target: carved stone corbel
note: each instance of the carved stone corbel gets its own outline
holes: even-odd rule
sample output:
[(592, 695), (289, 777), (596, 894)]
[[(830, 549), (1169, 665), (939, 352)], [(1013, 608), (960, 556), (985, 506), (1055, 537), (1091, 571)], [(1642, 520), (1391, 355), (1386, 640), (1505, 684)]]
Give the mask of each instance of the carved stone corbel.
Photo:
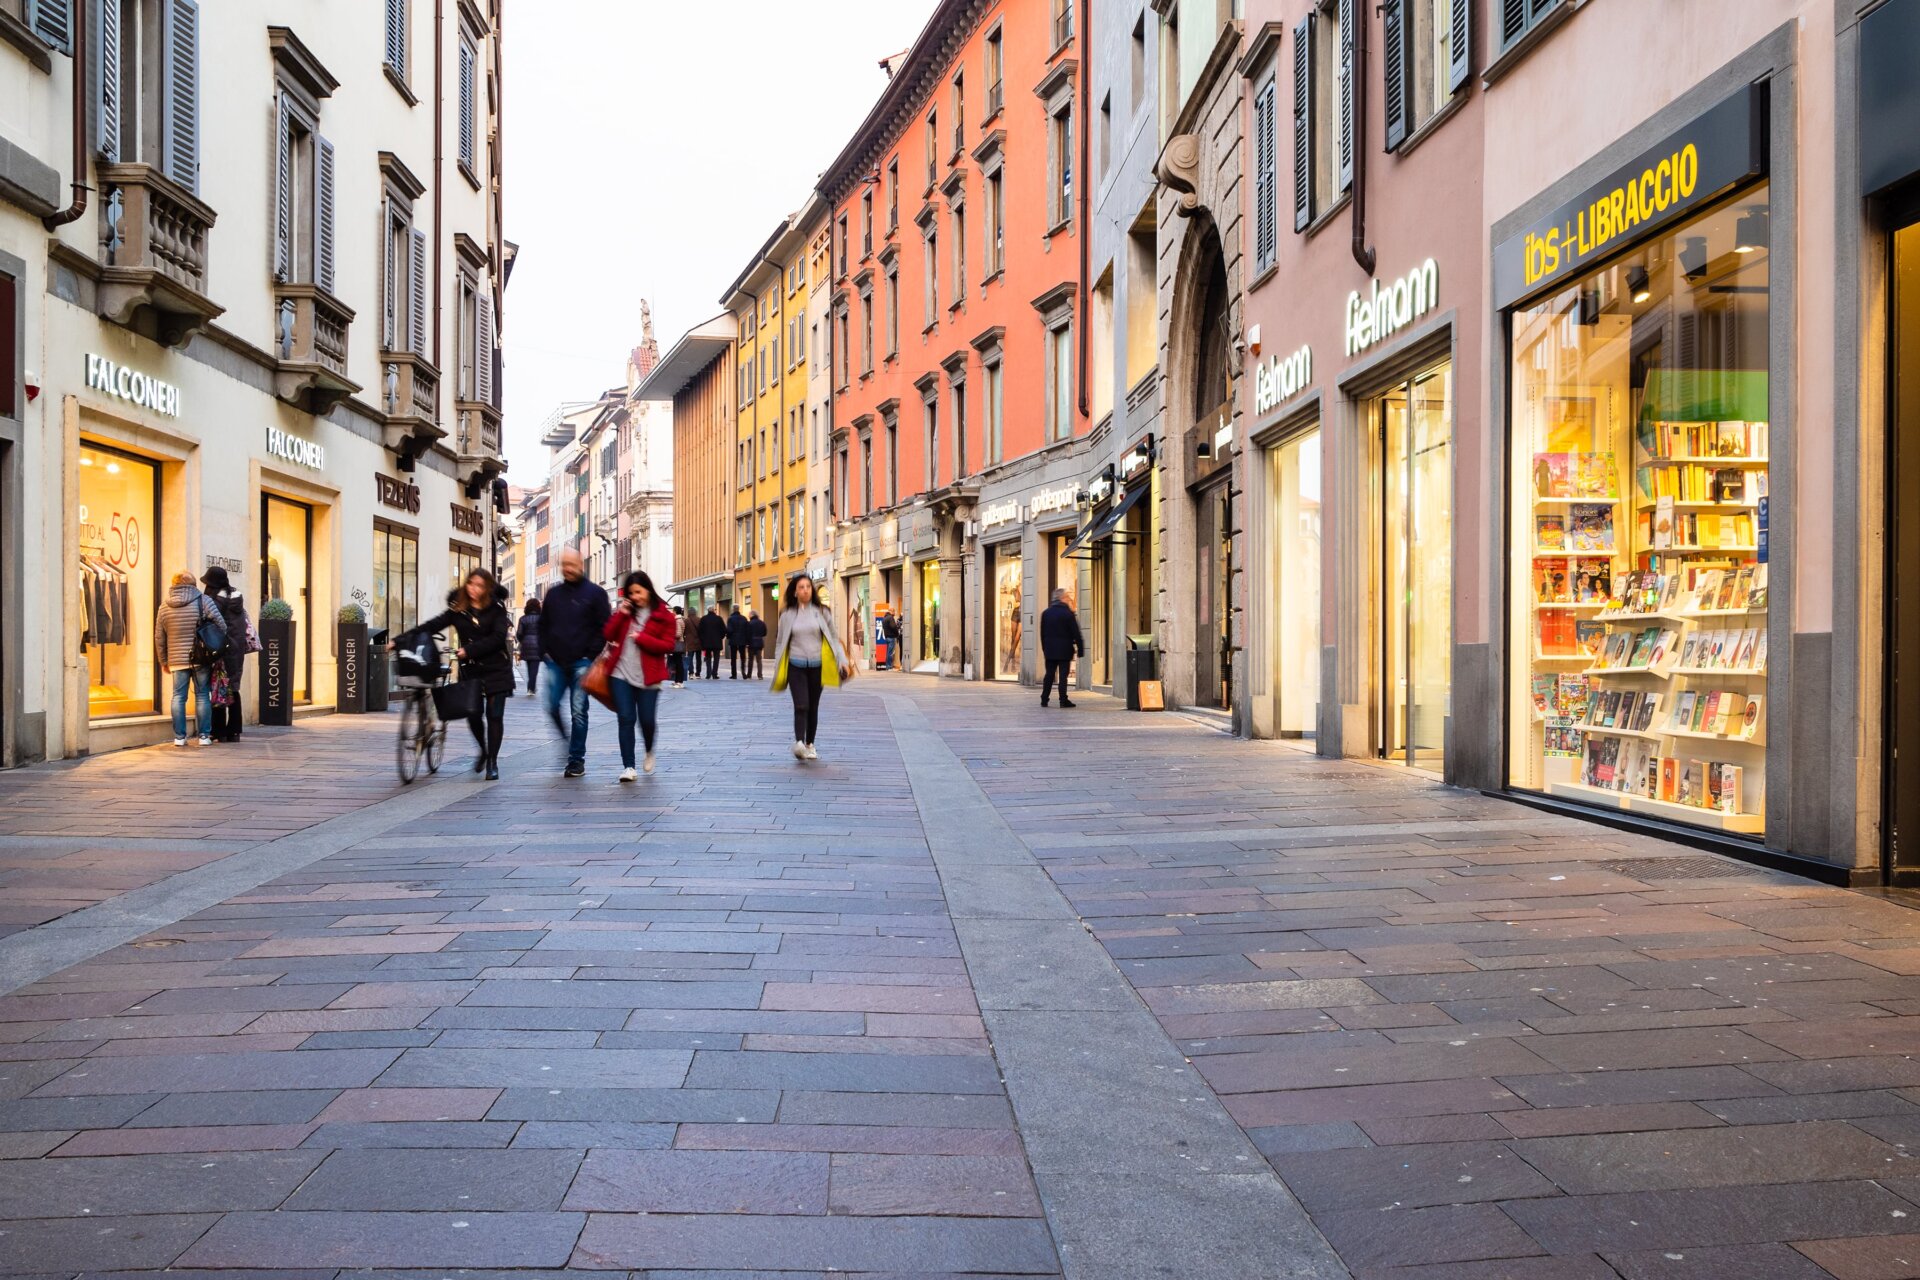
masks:
[(1195, 134), (1180, 134), (1170, 138), (1164, 149), (1157, 167), (1157, 176), (1160, 182), (1178, 195), (1177, 213), (1190, 218), (1198, 211), (1200, 202), (1197, 190), (1201, 157), (1201, 139)]

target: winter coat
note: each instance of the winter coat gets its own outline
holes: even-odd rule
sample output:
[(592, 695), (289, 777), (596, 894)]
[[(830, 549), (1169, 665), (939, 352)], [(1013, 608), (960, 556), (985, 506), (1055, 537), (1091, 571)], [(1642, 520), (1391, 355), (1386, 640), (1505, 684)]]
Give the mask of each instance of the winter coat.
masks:
[(727, 641), (733, 650), (743, 650), (747, 647), (750, 631), (749, 622), (745, 614), (736, 611), (729, 616), (726, 623)]
[[(665, 655), (675, 650), (675, 616), (669, 609), (655, 608), (650, 611), (635, 642), (640, 652), (642, 674), (647, 686), (651, 687), (666, 683), (669, 677)], [(623, 608), (614, 610), (604, 629), (604, 639), (613, 646), (616, 656), (621, 652), (634, 619), (634, 614)]]
[(209, 618), (224, 625), (224, 617), (215, 603), (196, 586), (178, 585), (170, 588), (166, 601), (157, 612), (155, 628), (155, 657), (168, 671), (192, 667), (196, 632), (201, 620)]
[(477, 611), (461, 609), (449, 610), (423, 623), (418, 630), (436, 633), (452, 627), (458, 636), (458, 648), (466, 651), (458, 666), (461, 682), (478, 682), (487, 695), (511, 694), (515, 687), (513, 666), (508, 647), (509, 631), (505, 606), (497, 601)]
[(688, 646), (688, 636), (690, 624), (684, 614), (675, 613), (675, 639), (674, 652), (678, 654), (686, 654)]
[(764, 620), (756, 617), (749, 620), (748, 637), (748, 648), (757, 653), (764, 650), (768, 634), (768, 627)]
[(728, 632), (727, 622), (716, 613), (706, 613), (699, 620), (697, 630), (703, 649), (716, 652), (722, 648), (727, 638)]
[(1084, 639), (1074, 611), (1063, 601), (1056, 601), (1043, 611), (1040, 620), (1040, 637), (1043, 656), (1050, 661), (1065, 661), (1085, 653)]
[(222, 655), (222, 661), (230, 679), (238, 680), (243, 672), (245, 656), (248, 650), (246, 637), (249, 633), (248, 617), (241, 592), (231, 589), (211, 596), (225, 623), (229, 642)]
[(523, 662), (538, 663), (543, 659), (540, 638), (540, 614), (524, 614), (518, 621), (516, 632), (516, 640), (519, 647), (520, 657)]
[(611, 613), (611, 605), (606, 589), (582, 577), (578, 582), (561, 581), (549, 588), (543, 600), (539, 631), (539, 645), (544, 657), (562, 667), (597, 658), (603, 646), (602, 633)]

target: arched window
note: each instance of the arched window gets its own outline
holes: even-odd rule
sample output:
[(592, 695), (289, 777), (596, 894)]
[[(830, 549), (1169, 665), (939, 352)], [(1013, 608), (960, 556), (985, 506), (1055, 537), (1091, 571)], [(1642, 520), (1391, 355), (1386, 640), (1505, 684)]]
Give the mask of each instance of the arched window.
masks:
[(1230, 336), (1228, 284), (1222, 256), (1215, 241), (1206, 250), (1205, 283), (1198, 315), (1198, 342), (1192, 410), (1196, 423), (1212, 419), (1231, 400), (1233, 375)]

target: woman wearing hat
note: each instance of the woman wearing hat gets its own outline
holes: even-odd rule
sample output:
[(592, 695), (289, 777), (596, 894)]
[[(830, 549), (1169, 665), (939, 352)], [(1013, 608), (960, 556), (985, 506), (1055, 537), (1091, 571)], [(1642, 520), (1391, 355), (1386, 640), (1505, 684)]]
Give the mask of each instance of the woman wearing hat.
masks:
[(257, 650), (252, 641), (254, 632), (240, 591), (231, 585), (227, 569), (217, 565), (207, 569), (200, 580), (204, 591), (218, 609), (225, 624), (228, 642), (218, 661), (225, 678), (223, 691), (218, 680), (212, 703), (211, 736), (215, 742), (236, 742), (242, 733), (243, 709), (240, 694), (246, 654)]

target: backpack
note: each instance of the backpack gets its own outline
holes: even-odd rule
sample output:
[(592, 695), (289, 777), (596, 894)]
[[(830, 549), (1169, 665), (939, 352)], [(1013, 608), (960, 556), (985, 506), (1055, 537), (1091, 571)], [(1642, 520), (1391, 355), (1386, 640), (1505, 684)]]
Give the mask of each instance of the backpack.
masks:
[(198, 615), (190, 661), (194, 667), (209, 667), (215, 665), (227, 649), (229, 640), (224, 619), (202, 592), (196, 596)]

